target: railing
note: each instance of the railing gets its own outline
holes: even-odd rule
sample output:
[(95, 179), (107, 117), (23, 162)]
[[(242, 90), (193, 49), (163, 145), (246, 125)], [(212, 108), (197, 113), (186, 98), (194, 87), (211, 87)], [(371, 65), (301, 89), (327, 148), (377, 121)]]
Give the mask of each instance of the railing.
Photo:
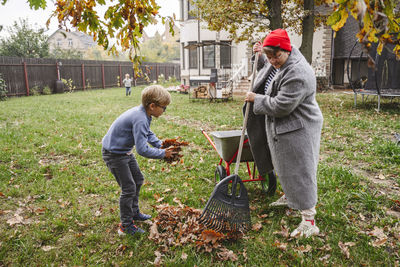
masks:
[(245, 58), (243, 58), (240, 64), (233, 64), (232, 67), (232, 74), (230, 79), (229, 79), (225, 88), (225, 90), (230, 90), (228, 91), (233, 92), (237, 87), (240, 81), (243, 77), (247, 77), (248, 72), (248, 68), (247, 59)]

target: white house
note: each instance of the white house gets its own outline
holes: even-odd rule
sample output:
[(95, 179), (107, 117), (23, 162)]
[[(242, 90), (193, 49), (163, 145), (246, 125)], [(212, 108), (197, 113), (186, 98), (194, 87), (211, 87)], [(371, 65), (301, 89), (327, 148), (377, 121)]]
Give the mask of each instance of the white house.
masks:
[[(190, 15), (189, 12), (193, 7), (189, 0), (180, 0), (180, 37), (181, 67), (181, 80), (182, 84), (195, 86), (200, 82), (206, 82), (210, 80), (212, 70), (218, 73), (218, 81), (235, 78), (239, 80), (249, 75), (251, 71), (250, 60), (252, 53), (252, 45), (249, 41), (236, 43), (229, 39), (228, 33), (224, 31), (218, 32), (208, 30), (205, 22), (200, 22), (197, 18)], [(313, 66), (318, 76), (329, 77), (331, 68), (331, 54), (332, 30), (327, 27), (319, 28), (314, 34), (313, 47)], [(301, 36), (291, 32), (289, 34), (293, 45), (300, 47), (301, 43)]]

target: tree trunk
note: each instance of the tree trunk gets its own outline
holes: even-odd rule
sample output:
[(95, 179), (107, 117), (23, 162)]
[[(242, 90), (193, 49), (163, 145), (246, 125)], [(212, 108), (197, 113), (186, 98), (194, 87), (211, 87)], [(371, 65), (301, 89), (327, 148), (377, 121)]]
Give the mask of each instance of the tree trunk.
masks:
[(300, 52), (303, 54), (307, 61), (311, 64), (312, 62), (313, 37), (314, 33), (314, 0), (304, 0), (304, 9), (307, 13), (303, 20), (302, 25), (302, 43), (300, 48)]
[(281, 0), (267, 0), (266, 3), (267, 6), (269, 11), (268, 18), (270, 22), (270, 29), (273, 30), (284, 27), (283, 26), (282, 19), (282, 9), (281, 5), (282, 5)]

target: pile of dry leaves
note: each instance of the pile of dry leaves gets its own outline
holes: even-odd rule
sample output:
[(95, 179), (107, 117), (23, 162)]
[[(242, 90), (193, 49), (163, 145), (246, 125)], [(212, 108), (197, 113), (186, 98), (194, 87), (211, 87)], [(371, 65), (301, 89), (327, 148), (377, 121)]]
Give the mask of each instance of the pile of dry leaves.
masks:
[(165, 159), (166, 162), (170, 163), (179, 162), (181, 159), (183, 155), (180, 154), (180, 153), (182, 149), (181, 147), (184, 146), (188, 146), (189, 143), (184, 141), (178, 141), (178, 140), (180, 137), (173, 139), (165, 139), (162, 143), (162, 144), (161, 148), (164, 149), (168, 148), (173, 151), (172, 152), (173, 154), (171, 158)]
[[(241, 237), (241, 234), (224, 234), (207, 229), (197, 221), (201, 213), (201, 210), (182, 205), (176, 198), (174, 201), (180, 206), (171, 206), (168, 204), (162, 204), (155, 207), (157, 209), (158, 215), (154, 220), (150, 230), (149, 239), (153, 241), (159, 245), (159, 249), (155, 252), (156, 258), (153, 265), (158, 265), (162, 264), (163, 253), (168, 253), (170, 247), (181, 246), (189, 244), (193, 244), (197, 250), (208, 252), (216, 251), (217, 259), (220, 260), (227, 260), (236, 261), (238, 258), (233, 251), (229, 250), (223, 245), (223, 241), (235, 240)], [(186, 260), (187, 255), (182, 254), (181, 258)]]

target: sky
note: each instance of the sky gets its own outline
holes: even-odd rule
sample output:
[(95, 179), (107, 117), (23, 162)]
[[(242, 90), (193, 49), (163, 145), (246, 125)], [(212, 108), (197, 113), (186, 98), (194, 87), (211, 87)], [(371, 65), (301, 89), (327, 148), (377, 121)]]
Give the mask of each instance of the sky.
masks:
[[(10, 0), (4, 5), (0, 5), (0, 23), (3, 27), (3, 29), (0, 33), (1, 38), (7, 36), (7, 28), (13, 25), (14, 21), (19, 21), (19, 19), (28, 19), (29, 24), (35, 29), (42, 28), (46, 28), (46, 23), (51, 14), (51, 12), (54, 8), (53, 1), (47, 1), (49, 6), (44, 10), (31, 10), (27, 1), (25, 0)], [(156, 0), (157, 4), (161, 7), (159, 11), (160, 15), (165, 16), (172, 16), (174, 12), (178, 20), (179, 18), (179, 0)], [(149, 36), (153, 36), (158, 29), (159, 33), (164, 33), (164, 27), (160, 21), (157, 26), (150, 26), (144, 29)], [(52, 18), (49, 28), (46, 32), (47, 35), (51, 35), (57, 28), (57, 22), (56, 18)]]

